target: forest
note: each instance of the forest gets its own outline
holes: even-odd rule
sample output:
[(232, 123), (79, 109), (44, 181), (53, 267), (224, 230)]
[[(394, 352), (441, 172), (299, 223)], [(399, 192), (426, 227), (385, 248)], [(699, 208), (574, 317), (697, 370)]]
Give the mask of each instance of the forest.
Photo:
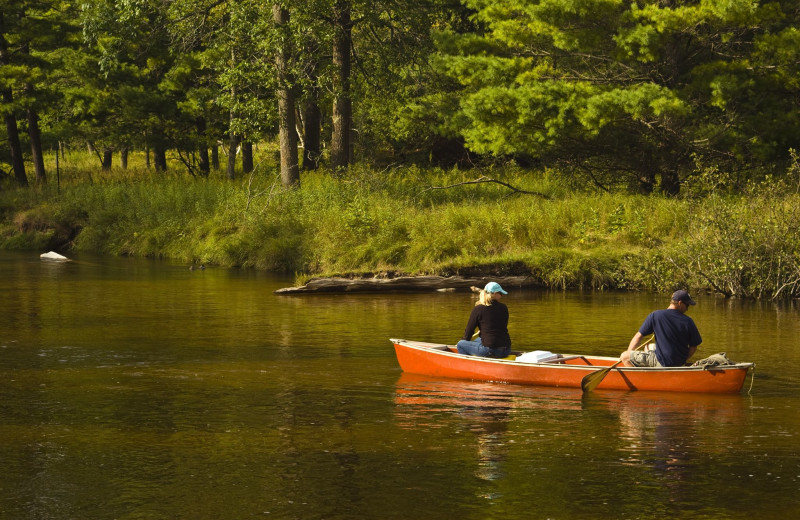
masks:
[(380, 166), (411, 163), (467, 167), (493, 160), (513, 160), (526, 168), (552, 167), (605, 191), (620, 187), (641, 193), (678, 194), (685, 179), (709, 168), (724, 171), (736, 190), (747, 179), (784, 171), (798, 140), (800, 12), (795, 1), (713, 0), (691, 1), (525, 0), (311, 0), (268, 3), (256, 0), (4, 0), (0, 21), (0, 86), (4, 122), (0, 166), (21, 185), (46, 182), (42, 151), (60, 146), (89, 147), (103, 169), (116, 160), (124, 167), (129, 150), (146, 150), (156, 170), (176, 169), (204, 177), (220, 162), (229, 177), (251, 171), (253, 143), (279, 141), (283, 184), (300, 183), (300, 172), (318, 168), (345, 169), (356, 162)]
[[(110, 254), (138, 254), (308, 273), (453, 271), (482, 265), (534, 273), (548, 287), (655, 288), (682, 283), (730, 296), (779, 297), (800, 295), (800, 254), (795, 243), (800, 107), (800, 10), (797, 2), (638, 0), (316, 0), (272, 2), (253, 0), (3, 0), (0, 16), (0, 190), (3, 248), (71, 247)], [(504, 214), (473, 230), (483, 249), (468, 242), (471, 208), (478, 214), (495, 204)], [(315, 217), (329, 215), (324, 240)], [(488, 229), (504, 244), (485, 247)], [(562, 220), (542, 219), (550, 211)], [(650, 258), (636, 263), (633, 254)]]

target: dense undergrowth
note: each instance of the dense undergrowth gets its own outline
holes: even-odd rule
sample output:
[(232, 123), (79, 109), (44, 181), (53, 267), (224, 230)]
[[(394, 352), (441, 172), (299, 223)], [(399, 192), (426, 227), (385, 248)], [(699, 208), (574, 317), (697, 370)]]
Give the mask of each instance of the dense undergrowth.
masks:
[[(59, 182), (21, 190), (6, 182), (0, 190), (0, 249), (81, 251), (101, 254), (161, 257), (187, 262), (295, 272), (300, 281), (309, 276), (376, 274), (380, 273), (529, 275), (545, 288), (668, 290), (680, 286), (740, 297), (783, 298), (800, 296), (800, 195), (793, 171), (779, 181), (768, 179), (752, 184), (735, 194), (705, 182), (686, 187), (682, 199), (582, 190), (549, 171), (533, 173), (512, 166), (476, 171), (405, 168), (378, 171), (355, 166), (345, 177), (328, 172), (304, 173), (299, 190), (283, 190), (273, 166), (259, 166), (254, 173), (230, 182), (217, 172), (207, 179), (156, 173), (142, 167), (99, 173), (75, 160), (59, 173)], [(482, 177), (498, 182), (462, 183)]]

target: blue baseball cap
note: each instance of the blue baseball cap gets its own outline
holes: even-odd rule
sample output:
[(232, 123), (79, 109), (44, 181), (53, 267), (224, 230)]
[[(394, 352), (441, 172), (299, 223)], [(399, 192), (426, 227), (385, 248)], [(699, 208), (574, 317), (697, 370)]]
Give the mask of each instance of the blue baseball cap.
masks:
[(672, 301), (682, 302), (688, 305), (695, 305), (696, 303), (691, 297), (687, 291), (683, 290), (678, 290), (673, 293), (672, 297)]
[(494, 282), (490, 282), (485, 286), (484, 291), (488, 293), (494, 293), (498, 292), (504, 294), (508, 294), (498, 283)]

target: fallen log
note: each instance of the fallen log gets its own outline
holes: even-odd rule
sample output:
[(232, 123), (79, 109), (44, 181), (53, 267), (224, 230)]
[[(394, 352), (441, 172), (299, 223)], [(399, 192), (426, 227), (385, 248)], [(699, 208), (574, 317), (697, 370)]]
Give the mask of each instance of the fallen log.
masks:
[(437, 291), (473, 290), (474, 286), (482, 287), (491, 280), (501, 284), (505, 289), (537, 286), (536, 282), (531, 276), (484, 277), (438, 276), (401, 276), (393, 278), (378, 278), (378, 277), (354, 279), (340, 277), (322, 278), (315, 278), (308, 281), (305, 285), (279, 289), (273, 292), (280, 295), (292, 294), (354, 292), (414, 292)]

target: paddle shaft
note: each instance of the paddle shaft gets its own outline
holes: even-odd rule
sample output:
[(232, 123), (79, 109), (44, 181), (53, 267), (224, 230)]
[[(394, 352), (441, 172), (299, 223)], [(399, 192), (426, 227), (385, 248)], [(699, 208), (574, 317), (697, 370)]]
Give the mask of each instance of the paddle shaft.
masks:
[[(581, 387), (583, 392), (589, 392), (598, 386), (610, 371), (620, 364), (622, 360), (620, 360), (607, 367), (587, 375), (581, 381)], [(637, 346), (634, 351), (638, 350), (650, 342), (654, 335), (651, 335), (644, 341)]]

